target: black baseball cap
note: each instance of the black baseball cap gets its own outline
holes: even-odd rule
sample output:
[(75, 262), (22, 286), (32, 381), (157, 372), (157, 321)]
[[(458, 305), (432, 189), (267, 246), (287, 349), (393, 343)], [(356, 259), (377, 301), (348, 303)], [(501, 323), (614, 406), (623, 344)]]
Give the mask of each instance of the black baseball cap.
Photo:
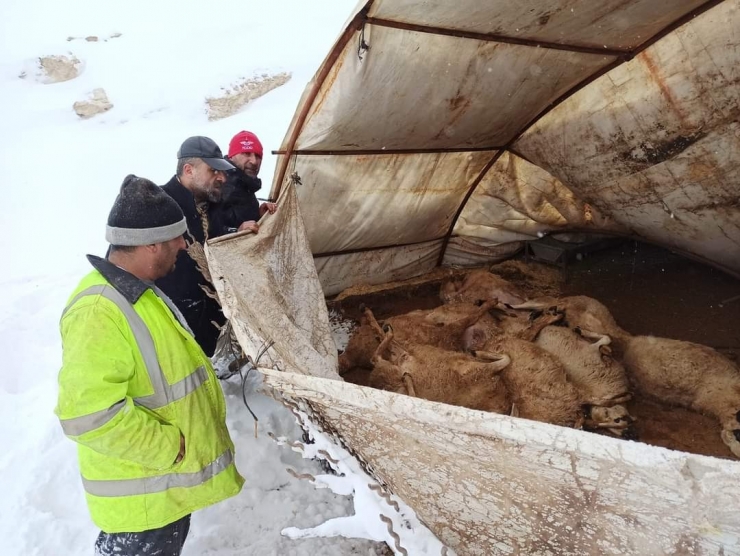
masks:
[(177, 159), (190, 158), (200, 158), (214, 170), (225, 171), (233, 170), (235, 167), (230, 163), (224, 159), (221, 149), (218, 146), (212, 139), (202, 136), (194, 136), (185, 140), (182, 144), (177, 153)]

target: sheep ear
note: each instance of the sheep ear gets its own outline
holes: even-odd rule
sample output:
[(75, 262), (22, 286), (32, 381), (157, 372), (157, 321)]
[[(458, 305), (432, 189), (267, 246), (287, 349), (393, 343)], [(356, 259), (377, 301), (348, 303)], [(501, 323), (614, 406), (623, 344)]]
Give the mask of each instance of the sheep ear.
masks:
[(598, 348), (601, 354), (605, 356), (612, 356), (612, 350), (610, 346), (606, 345), (600, 345)]

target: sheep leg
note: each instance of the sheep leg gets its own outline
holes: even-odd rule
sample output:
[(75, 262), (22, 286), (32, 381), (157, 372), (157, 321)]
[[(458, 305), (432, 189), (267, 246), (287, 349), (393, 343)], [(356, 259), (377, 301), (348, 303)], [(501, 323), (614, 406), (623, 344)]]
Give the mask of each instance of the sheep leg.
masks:
[(628, 422), (614, 424), (613, 422), (597, 422), (590, 419), (586, 419), (584, 423), (585, 426), (590, 429), (606, 429), (610, 431), (616, 430), (620, 430), (628, 428), (629, 424)]
[(632, 399), (632, 395), (628, 392), (621, 395), (609, 398), (599, 399), (591, 399), (587, 400), (588, 405), (610, 407), (615, 405), (624, 404)]
[(510, 308), (516, 310), (527, 310), (531, 311), (536, 310), (542, 310), (550, 308), (557, 305), (557, 301), (553, 298), (548, 298), (544, 299), (534, 300), (527, 301), (523, 303), (515, 305), (509, 305)]
[(448, 328), (452, 327), (455, 329), (464, 330), (475, 324), (490, 310), (499, 306), (499, 303), (497, 299), (493, 299), (485, 302), (472, 313), (468, 315), (464, 316), (457, 320), (444, 325)]
[(526, 341), (534, 342), (541, 330), (547, 326), (561, 320), (563, 316), (562, 314), (555, 314), (553, 315), (543, 315), (537, 319), (524, 330), (518, 334), (519, 338)]
[(373, 312), (369, 308), (365, 307), (364, 310), (364, 314), (367, 320), (369, 325), (375, 333), (378, 340), (382, 342), (385, 337), (385, 333), (375, 318)]
[(416, 394), (414, 385), (412, 377), (408, 372), (404, 372), (402, 376), (402, 380), (406, 388), (408, 395), (413, 397), (417, 397)]

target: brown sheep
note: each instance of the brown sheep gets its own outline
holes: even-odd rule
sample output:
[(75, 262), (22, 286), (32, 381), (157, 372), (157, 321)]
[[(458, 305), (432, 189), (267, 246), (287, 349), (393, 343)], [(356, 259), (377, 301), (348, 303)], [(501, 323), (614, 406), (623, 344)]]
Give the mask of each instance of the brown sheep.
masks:
[(543, 315), (526, 330), (519, 333), (526, 338), (512, 336), (502, 331), (491, 336), (491, 331), (479, 322), (468, 329), (465, 336), (465, 347), (478, 354), (478, 349), (507, 354), (512, 361), (502, 372), (502, 377), (516, 410), (516, 414), (520, 417), (570, 427), (580, 428), (584, 421), (581, 401), (575, 387), (568, 381), (564, 367), (557, 358), (531, 342), (539, 330), (559, 319), (561, 315)]
[(462, 349), (462, 337), (466, 329), (477, 322), (499, 303), (495, 299), (487, 301), (480, 306), (469, 303), (454, 303), (436, 308), (432, 310), (419, 310), (386, 319), (382, 322), (393, 327), (395, 341), (405, 344), (431, 345), (443, 349), (455, 351)]
[(624, 356), (624, 364), (636, 388), (643, 394), (659, 401), (690, 409), (716, 418), (721, 424), (721, 438), (735, 456), (740, 458), (740, 369), (728, 359), (709, 347), (684, 341), (646, 336), (635, 336), (628, 342)]
[(440, 297), (445, 304), (455, 301), (474, 303), (493, 299), (497, 299), (503, 303), (513, 305), (523, 303), (527, 298), (517, 287), (506, 280), (485, 270), (475, 270), (466, 275), (462, 281), (451, 281), (442, 285), (440, 292)]
[(571, 296), (562, 298), (546, 297), (533, 299), (519, 305), (512, 305), (512, 309), (542, 310), (555, 308), (564, 312), (569, 327), (587, 330), (596, 333), (608, 335), (612, 340), (613, 345), (622, 353), (626, 344), (632, 336), (619, 326), (607, 308), (597, 300), (586, 296)]
[(344, 351), (338, 357), (338, 367), (340, 376), (345, 374), (352, 368), (358, 368), (372, 369), (372, 364), (371, 359), (380, 342), (377, 338), (375, 332), (367, 322), (367, 318), (364, 314), (359, 325), (353, 332)]
[(402, 346), (394, 341), (393, 327), (385, 324), (384, 331), (385, 336), (373, 358), (374, 367), (370, 375), (370, 386), (423, 398), (428, 400), (497, 413), (508, 413), (512, 407), (498, 375), (509, 362), (508, 356), (482, 352), (476, 357), (463, 353), (455, 353), (431, 346), (410, 343)]
[[(611, 341), (608, 335), (596, 334), (583, 330), (580, 336), (576, 331), (560, 326), (546, 326), (537, 336), (535, 344), (554, 356), (563, 364), (568, 379), (575, 387), (583, 404), (591, 407), (586, 408), (589, 418), (586, 424), (588, 428), (603, 428), (616, 435), (635, 439), (634, 429), (630, 425), (635, 421), (623, 406), (619, 406), (632, 398), (624, 366), (612, 357), (608, 346)], [(613, 408), (610, 412), (596, 408)], [(596, 340), (593, 344), (589, 339)]]
[[(479, 306), (469, 303), (454, 303), (429, 310), (420, 310), (389, 318), (384, 321), (394, 327), (396, 341), (431, 345), (450, 350), (461, 350), (461, 337), (467, 328), (476, 322), (498, 303), (493, 300)], [(372, 368), (371, 359), (382, 338), (382, 331), (375, 330), (368, 322), (376, 322), (370, 308), (362, 307), (363, 313), (360, 325), (354, 331), (344, 351), (339, 357), (339, 374), (343, 375), (352, 368)]]

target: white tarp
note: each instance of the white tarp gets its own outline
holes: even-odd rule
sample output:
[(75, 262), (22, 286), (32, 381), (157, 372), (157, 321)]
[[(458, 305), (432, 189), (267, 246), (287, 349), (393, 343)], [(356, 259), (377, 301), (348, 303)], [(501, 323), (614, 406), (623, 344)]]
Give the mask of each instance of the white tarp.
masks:
[[(298, 193), (313, 253), (341, 258), (353, 254), (353, 273), (327, 259), (319, 264), (323, 285), (377, 283), (375, 250), (406, 252), (409, 244), (440, 239), (437, 264), (479, 262), (483, 252), (496, 259), (496, 247), (536, 238), (538, 233), (573, 231), (610, 232), (667, 246), (740, 276), (740, 123), (740, 0), (711, 1), (587, 0), (459, 1), (376, 0), (360, 2), (346, 29), (307, 88), (281, 148), (273, 193), (280, 189), (295, 169), (303, 181)], [(398, 267), (383, 267), (388, 275), (411, 277), (428, 269), (409, 266), (401, 255)]]
[(532, 421), (455, 407), (341, 382), (271, 371), (265, 378), (267, 384), (292, 397), (309, 401), (320, 423), (343, 440), (376, 477), (413, 508), (421, 520), (448, 546), (461, 555), (489, 556), (508, 555), (740, 555), (740, 463), (682, 453)]
[(339, 379), (337, 372), (337, 351), (330, 330), (326, 305), (309, 249), (293, 186), (284, 189), (278, 202), (280, 209), (273, 215), (266, 215), (260, 222), (260, 234), (240, 233), (209, 241), (206, 245), (206, 253), (211, 274), (225, 314), (230, 319), (239, 342), (246, 353), (255, 359), (262, 348), (273, 342), (266, 359), (258, 362), (295, 373), (304, 373), (331, 379)]

